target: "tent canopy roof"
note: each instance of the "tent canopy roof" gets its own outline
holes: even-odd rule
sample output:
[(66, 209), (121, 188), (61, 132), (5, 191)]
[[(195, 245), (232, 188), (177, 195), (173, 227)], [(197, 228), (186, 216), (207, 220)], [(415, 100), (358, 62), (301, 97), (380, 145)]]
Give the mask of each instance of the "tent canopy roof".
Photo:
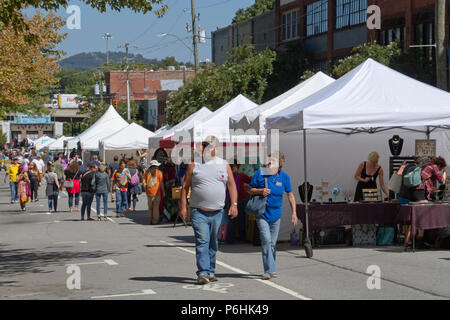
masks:
[(135, 123), (131, 123), (126, 127), (100, 140), (99, 142), (104, 150), (124, 150), (143, 149), (148, 147), (148, 139), (154, 135), (154, 133), (139, 125)]
[(77, 137), (81, 143), (82, 150), (97, 150), (99, 141), (104, 138), (128, 126), (129, 125), (120, 115), (112, 105), (108, 109), (93, 125), (83, 132)]
[(256, 130), (264, 129), (265, 125), (265, 119), (270, 116), (290, 106), (294, 103), (300, 101), (330, 84), (336, 80), (320, 71), (315, 74), (315, 75), (282, 94), (257, 107), (245, 112), (242, 112), (230, 117), (230, 128), (238, 129), (240, 128), (246, 130), (252, 128)]
[(64, 141), (67, 140), (74, 138), (72, 137), (61, 136), (61, 137), (55, 140), (55, 141), (48, 145), (46, 146), (50, 149), (48, 150), (63, 150), (64, 148)]
[(174, 135), (176, 131), (180, 131), (185, 130), (187, 131), (191, 129), (196, 121), (202, 121), (208, 116), (212, 114), (212, 110), (211, 112), (207, 107), (203, 107), (173, 127), (166, 130), (161, 131), (159, 134), (155, 135), (155, 138), (163, 138), (163, 139)]
[(450, 93), (418, 81), (385, 66), (369, 58), (359, 66), (326, 87), (297, 103), (267, 118), (268, 127), (286, 132), (304, 129), (356, 128), (435, 126), (450, 125)]
[(258, 106), (258, 105), (244, 96), (240, 94), (239, 95), (211, 114), (202, 121), (201, 126), (202, 132), (200, 138), (200, 133), (194, 133), (194, 140), (206, 138), (209, 135), (214, 135), (220, 140), (229, 139), (229, 121), (230, 117), (239, 113), (250, 110)]

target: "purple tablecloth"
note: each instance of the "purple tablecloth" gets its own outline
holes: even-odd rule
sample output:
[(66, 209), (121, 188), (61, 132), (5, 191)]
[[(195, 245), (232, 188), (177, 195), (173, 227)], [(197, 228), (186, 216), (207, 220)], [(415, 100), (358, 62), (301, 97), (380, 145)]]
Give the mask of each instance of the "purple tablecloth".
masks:
[[(348, 204), (309, 204), (309, 225), (311, 230), (323, 228), (330, 228), (344, 225), (367, 224), (385, 224), (389, 225), (396, 224), (396, 220), (399, 208), (399, 204), (391, 203), (352, 203)], [(297, 204), (297, 215), (305, 226), (305, 206), (302, 204)]]
[(450, 227), (450, 204), (435, 204), (431, 205), (403, 205), (400, 207), (396, 222), (400, 224), (411, 225), (411, 229), (412, 234), (415, 234), (417, 229), (435, 229), (439, 228)]

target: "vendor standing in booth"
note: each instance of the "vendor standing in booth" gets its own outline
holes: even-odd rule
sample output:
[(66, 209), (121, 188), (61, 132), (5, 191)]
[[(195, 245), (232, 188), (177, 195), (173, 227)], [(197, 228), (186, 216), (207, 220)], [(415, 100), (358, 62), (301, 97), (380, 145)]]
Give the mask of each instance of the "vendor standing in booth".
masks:
[(379, 179), (382, 191), (389, 197), (388, 191), (384, 183), (384, 173), (382, 167), (378, 164), (379, 158), (379, 154), (375, 151), (370, 153), (368, 157), (368, 161), (365, 161), (360, 164), (354, 176), (358, 183), (356, 188), (354, 200), (355, 202), (363, 200), (363, 189), (377, 189), (377, 183), (376, 181), (379, 176)]

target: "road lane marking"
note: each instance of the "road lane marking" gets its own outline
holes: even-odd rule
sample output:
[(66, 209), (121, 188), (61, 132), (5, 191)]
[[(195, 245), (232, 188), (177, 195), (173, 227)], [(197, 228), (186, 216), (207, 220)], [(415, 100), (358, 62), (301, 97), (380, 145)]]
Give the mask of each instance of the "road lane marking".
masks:
[(84, 265), (89, 265), (102, 264), (106, 264), (111, 266), (118, 265), (118, 263), (113, 260), (109, 259), (107, 259), (107, 260), (95, 262), (78, 263), (74, 263), (66, 264), (66, 266), (73, 265), (79, 265), (77, 266)]
[(91, 299), (95, 299), (110, 298), (121, 297), (136, 296), (151, 295), (156, 294), (156, 292), (150, 289), (146, 289), (144, 290), (143, 290), (139, 293), (118, 294), (114, 295), (97, 296), (91, 297)]
[(183, 289), (188, 289), (188, 290), (192, 289), (196, 290), (198, 289), (203, 290), (216, 292), (224, 294), (228, 294), (227, 288), (233, 287), (234, 285), (235, 284), (225, 283), (208, 283), (210, 284), (200, 285), (194, 285), (196, 284), (187, 285), (183, 286)]
[[(302, 295), (290, 289), (284, 287), (268, 280), (264, 280), (257, 278), (251, 278), (261, 283), (272, 287), (278, 290), (302, 300), (313, 300), (310, 298)], [(216, 259), (216, 264), (221, 266), (234, 272), (245, 275), (250, 275), (250, 273), (246, 271), (240, 269), (229, 265), (217, 260)], [(195, 252), (181, 247), (176, 246), (176, 245), (166, 241), (160, 240), (160, 242), (165, 243), (181, 250), (195, 255)]]
[(20, 294), (21, 295), (8, 296), (8, 298), (14, 298), (25, 297), (37, 295), (41, 294), (41, 292), (36, 292), (36, 293)]
[(86, 244), (89, 242), (85, 241), (67, 241), (65, 242), (55, 242), (55, 244), (73, 244), (77, 243), (82, 244)]

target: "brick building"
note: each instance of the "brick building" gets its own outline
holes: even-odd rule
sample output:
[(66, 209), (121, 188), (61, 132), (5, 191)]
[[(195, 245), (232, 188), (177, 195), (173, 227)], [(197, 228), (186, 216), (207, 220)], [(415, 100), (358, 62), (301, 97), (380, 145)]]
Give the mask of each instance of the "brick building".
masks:
[[(423, 50), (428, 57), (434, 59), (434, 48), (420, 49), (411, 49), (409, 45), (434, 44), (434, 0), (276, 0), (275, 15), (277, 31), (276, 36), (277, 46), (293, 41), (302, 41), (308, 51), (312, 52), (318, 62), (316, 69), (327, 69), (329, 64), (351, 53), (353, 47), (369, 42), (376, 41), (382, 44), (387, 44), (394, 40), (399, 39), (404, 49)], [(366, 25), (367, 9), (371, 5), (378, 5), (381, 10), (381, 30), (369, 30)], [(448, 36), (450, 12), (449, 8), (450, 0), (447, 3), (446, 28), (446, 42), (448, 45)]]
[[(176, 70), (172, 71), (168, 70), (150, 71), (129, 71), (130, 87), (130, 100), (138, 103), (140, 107), (140, 117), (150, 130), (155, 130), (160, 127), (161, 122), (158, 117), (165, 115), (159, 115), (158, 104), (158, 92), (175, 91), (179, 89), (185, 82), (195, 78), (195, 71), (189, 70)], [(113, 71), (105, 73), (107, 92), (107, 96), (120, 101), (126, 101), (127, 97), (126, 86), (126, 80), (127, 78), (126, 71)]]

